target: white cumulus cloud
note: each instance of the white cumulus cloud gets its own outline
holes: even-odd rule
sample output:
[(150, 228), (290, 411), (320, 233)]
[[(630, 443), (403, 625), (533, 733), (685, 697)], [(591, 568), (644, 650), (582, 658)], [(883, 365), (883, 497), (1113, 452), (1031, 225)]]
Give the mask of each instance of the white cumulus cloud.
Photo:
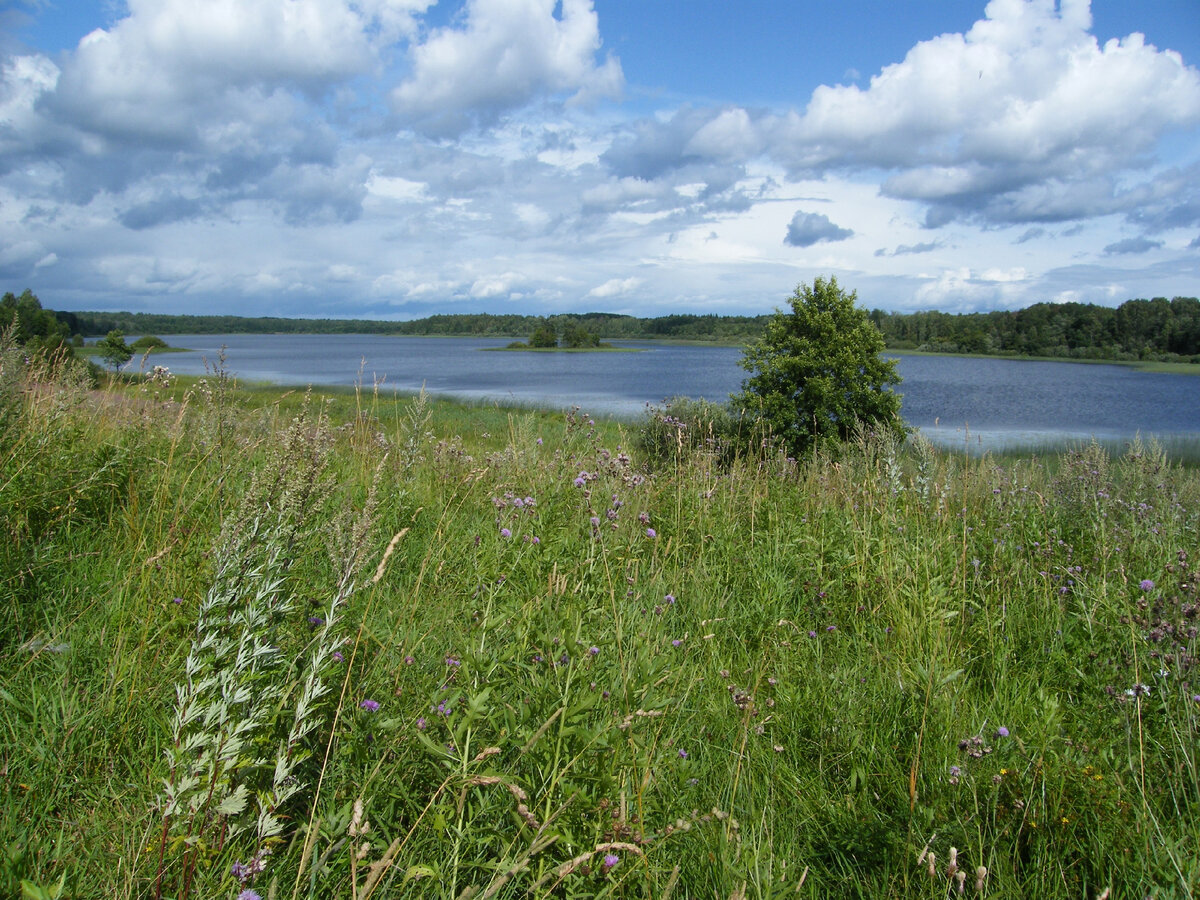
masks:
[(392, 92), (394, 108), (419, 130), (440, 134), (458, 134), (477, 123), (491, 124), (501, 113), (525, 104), (541, 95), (571, 93), (576, 100), (618, 94), (624, 80), (618, 59), (610, 55), (600, 64), (595, 60), (601, 44), (597, 15), (589, 0), (561, 0), (561, 17), (555, 17), (556, 0), (469, 0), (463, 24), (437, 30), (412, 50), (413, 74)]

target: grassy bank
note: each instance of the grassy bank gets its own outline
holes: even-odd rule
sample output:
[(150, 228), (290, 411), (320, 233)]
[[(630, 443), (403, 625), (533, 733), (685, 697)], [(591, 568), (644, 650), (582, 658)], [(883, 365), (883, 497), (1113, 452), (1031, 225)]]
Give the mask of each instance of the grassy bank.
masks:
[(153, 382), (95, 391), (5, 353), (0, 388), (0, 842), (0, 892), (68, 896), (261, 897), (947, 897), (961, 882), (965, 895), (1004, 897), (1187, 897), (1200, 880), (1200, 685), (1194, 672), (1200, 551), (1200, 477), (1144, 446), (1120, 456), (1089, 446), (1042, 463), (864, 443), (834, 458), (741, 460), (724, 469), (702, 447), (651, 464), (636, 455), (632, 429), (586, 417), (376, 397), (239, 389), (217, 374), (185, 387)]

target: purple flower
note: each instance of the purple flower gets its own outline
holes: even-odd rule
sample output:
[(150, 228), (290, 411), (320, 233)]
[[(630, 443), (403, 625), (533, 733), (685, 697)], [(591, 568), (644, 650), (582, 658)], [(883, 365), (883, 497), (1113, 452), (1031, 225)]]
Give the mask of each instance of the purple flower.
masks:
[(600, 651), (597, 646), (593, 646), (589, 648), (588, 652), (592, 657), (597, 656)]
[(1008, 728), (1004, 726), (1000, 726), (997, 730), (997, 736), (1002, 737), (1008, 737), (1010, 733)]
[(677, 648), (681, 646), (683, 642), (681, 639), (672, 639), (672, 646)]
[(532, 543), (536, 545), (540, 544), (540, 539), (539, 537), (535, 535), (532, 539)]
[(1145, 592), (1153, 591), (1155, 587), (1155, 582), (1149, 579), (1145, 579), (1140, 582), (1141, 589)]
[(646, 528), (646, 534), (647, 538), (654, 539), (658, 536), (654, 528)]
[(950, 775), (956, 777), (961, 775), (961, 771), (960, 767), (956, 765), (952, 765), (949, 770)]
[(365, 699), (360, 703), (360, 707), (368, 712), (376, 712), (380, 707), (379, 702), (372, 699)]
[(600, 523), (600, 519), (596, 516), (592, 516), (590, 519), (590, 522), (593, 527), (597, 527)]
[(427, 720), (423, 717), (419, 717), (416, 722), (416, 726), (419, 731), (424, 731), (427, 726)]
[(811, 630), (807, 632), (807, 634), (810, 639), (813, 639), (817, 637), (817, 633), (815, 631)]
[(450, 655), (446, 656), (444, 661), (446, 666), (453, 667), (459, 667), (461, 664), (459, 660)]
[(176, 605), (182, 605), (184, 601), (182, 597), (176, 597), (171, 601)]
[(687, 750), (680, 748), (678, 751), (678, 756), (682, 759), (687, 759), (688, 757)]
[(503, 538), (511, 538), (512, 533), (511, 530), (505, 527), (500, 529), (500, 536)]
[(415, 658), (411, 655), (406, 655), (404, 659), (405, 665), (412, 666), (415, 662)]
[(610, 870), (617, 865), (620, 861), (619, 857), (615, 854), (609, 853), (604, 856), (603, 863), (603, 869), (606, 871)]
[(512, 505), (516, 508), (524, 508), (524, 500), (519, 497), (512, 499)]
[(665, 602), (668, 604), (674, 604), (677, 600), (673, 594), (667, 594), (665, 597)]
[(536, 441), (536, 445), (538, 446), (542, 446), (543, 444), (543, 439), (539, 436)]
[(321, 617), (317, 616), (310, 616), (307, 621), (309, 625), (316, 627), (325, 624), (325, 620)]
[(336, 662), (340, 663), (344, 661), (344, 655), (339, 651), (334, 651), (332, 657)]
[(237, 900), (261, 900), (261, 897), (258, 893), (251, 889), (248, 888), (241, 891), (237, 896)]

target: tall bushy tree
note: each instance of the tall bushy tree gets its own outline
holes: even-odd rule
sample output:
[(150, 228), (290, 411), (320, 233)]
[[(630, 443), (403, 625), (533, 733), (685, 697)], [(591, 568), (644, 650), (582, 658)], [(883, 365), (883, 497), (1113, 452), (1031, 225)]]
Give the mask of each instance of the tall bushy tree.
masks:
[(847, 439), (857, 428), (886, 429), (901, 437), (900, 396), (889, 389), (900, 382), (895, 361), (881, 358), (885, 345), (882, 336), (865, 311), (856, 307), (856, 292), (845, 293), (832, 277), (827, 281), (818, 277), (811, 287), (802, 283), (789, 299), (791, 312), (777, 311), (769, 322), (763, 337), (748, 347), (740, 364), (752, 374), (743, 383), (742, 392), (733, 398), (735, 404), (758, 416), (795, 456), (828, 439)]

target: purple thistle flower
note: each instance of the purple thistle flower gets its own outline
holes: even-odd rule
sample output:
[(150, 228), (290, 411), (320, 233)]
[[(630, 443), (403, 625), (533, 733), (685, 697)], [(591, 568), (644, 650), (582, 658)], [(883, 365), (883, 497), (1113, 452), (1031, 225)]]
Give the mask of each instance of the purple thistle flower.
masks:
[(997, 730), (997, 736), (1002, 737), (1008, 737), (1010, 733), (1008, 728), (1004, 726), (1000, 726)]
[(176, 605), (182, 605), (184, 601), (182, 597), (176, 597), (171, 601)]
[(620, 862), (620, 858), (615, 854), (609, 853), (604, 856), (602, 865), (605, 871), (611, 870), (614, 867)]
[(597, 527), (600, 523), (600, 519), (596, 516), (592, 516), (590, 519), (590, 522), (593, 527)]
[(412, 666), (415, 662), (415, 658), (411, 655), (406, 655), (404, 659), (405, 665)]
[(459, 659), (449, 656), (446, 656), (444, 661), (446, 666), (453, 667), (459, 667), (461, 664)]
[(237, 896), (237, 900), (261, 900), (261, 897), (258, 893), (251, 889), (248, 888), (241, 891)]
[(340, 663), (344, 661), (344, 655), (339, 651), (333, 651), (332, 657), (336, 662)]
[(658, 536), (654, 528), (646, 528), (646, 534), (647, 538), (654, 539)]
[(427, 720), (423, 717), (419, 717), (416, 722), (416, 726), (419, 731), (424, 731), (427, 726)]
[(812, 630), (811, 630), (807, 632), (809, 639), (813, 639), (817, 637), (817, 635), (816, 631)]
[(682, 759), (688, 759), (688, 754), (686, 750), (681, 747), (678, 751), (678, 756)]
[(683, 642), (681, 639), (672, 639), (672, 646), (677, 648), (681, 646)]
[(673, 604), (677, 601), (674, 595), (668, 593), (665, 597), (665, 602), (668, 604)]
[(1145, 592), (1149, 592), (1155, 589), (1155, 582), (1149, 579), (1145, 579), (1140, 582), (1141, 589)]
[(368, 712), (376, 712), (380, 707), (379, 702), (372, 699), (365, 699), (360, 703), (360, 707)]
[(543, 439), (539, 436), (536, 441), (536, 445), (538, 446), (542, 446), (543, 444)]
[(597, 646), (593, 646), (589, 648), (588, 653), (593, 657), (598, 655), (600, 651)]
[(511, 530), (505, 527), (500, 529), (500, 536), (506, 539), (511, 538), (512, 534)]

